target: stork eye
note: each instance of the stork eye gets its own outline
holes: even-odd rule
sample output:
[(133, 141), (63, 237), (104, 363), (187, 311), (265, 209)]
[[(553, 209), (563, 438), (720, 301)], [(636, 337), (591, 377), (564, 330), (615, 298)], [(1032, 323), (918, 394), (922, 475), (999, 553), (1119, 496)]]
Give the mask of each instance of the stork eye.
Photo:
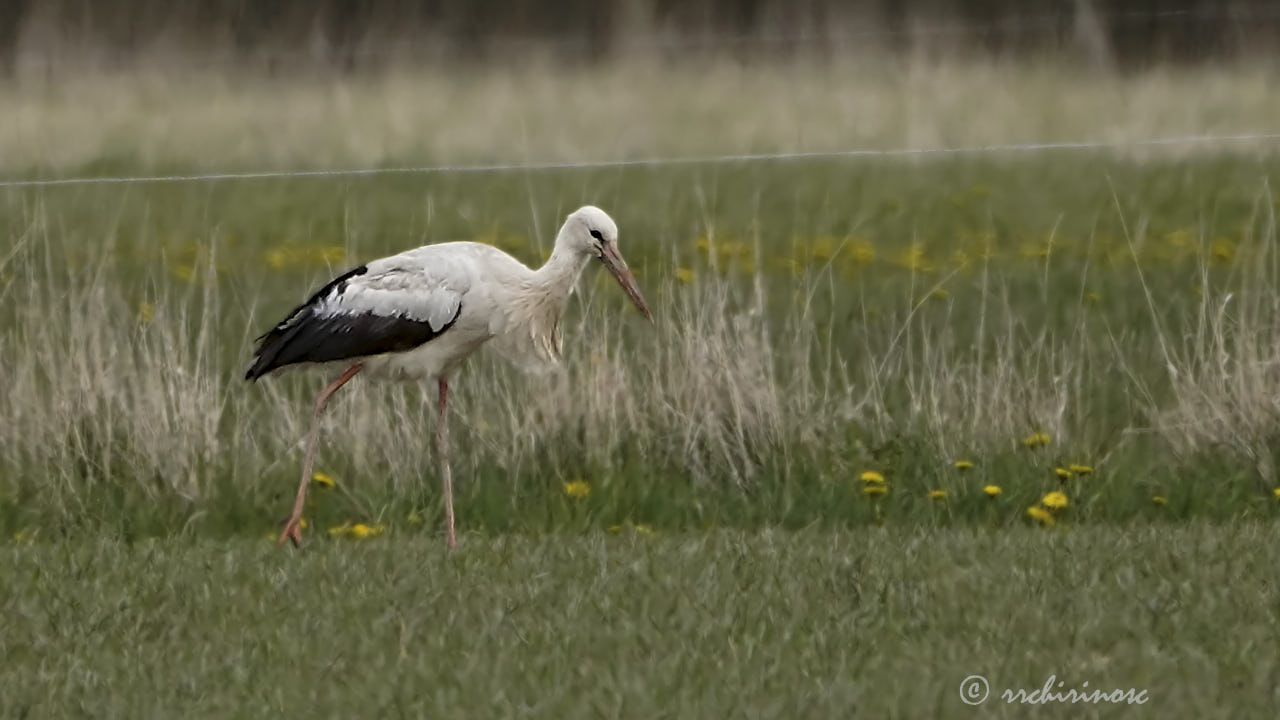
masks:
[(601, 232), (598, 230), (592, 229), (589, 233), (591, 237), (602, 242), (603, 242), (603, 238)]

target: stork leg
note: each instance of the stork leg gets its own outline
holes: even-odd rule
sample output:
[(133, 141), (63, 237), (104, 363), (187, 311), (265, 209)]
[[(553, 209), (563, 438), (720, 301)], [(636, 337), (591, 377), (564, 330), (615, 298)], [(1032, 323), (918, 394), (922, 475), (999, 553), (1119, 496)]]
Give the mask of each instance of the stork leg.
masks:
[(447, 379), (441, 375), (438, 379), (438, 414), (436, 438), (437, 450), (442, 478), (447, 530), (447, 546), (451, 551), (456, 547), (455, 530), (455, 520), (453, 504), (451, 474), (448, 455), (447, 406), (448, 388)]
[(349, 368), (321, 391), (316, 398), (310, 430), (307, 443), (307, 449), (301, 477), (292, 513), (281, 534), (278, 543), (282, 546), (287, 537), (295, 547), (299, 547), (301, 539), (300, 528), (307, 489), (310, 481), (314, 457), (318, 440), (320, 418), (330, 396), (359, 372), (363, 366), (358, 363)]

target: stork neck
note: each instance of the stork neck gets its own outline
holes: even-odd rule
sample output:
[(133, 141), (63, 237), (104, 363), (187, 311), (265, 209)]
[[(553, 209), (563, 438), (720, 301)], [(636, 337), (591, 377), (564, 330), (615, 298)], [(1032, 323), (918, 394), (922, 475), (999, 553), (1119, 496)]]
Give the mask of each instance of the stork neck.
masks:
[(535, 272), (535, 276), (538, 282), (547, 292), (567, 296), (582, 271), (590, 259), (588, 255), (568, 249), (558, 243), (551, 256), (542, 267)]

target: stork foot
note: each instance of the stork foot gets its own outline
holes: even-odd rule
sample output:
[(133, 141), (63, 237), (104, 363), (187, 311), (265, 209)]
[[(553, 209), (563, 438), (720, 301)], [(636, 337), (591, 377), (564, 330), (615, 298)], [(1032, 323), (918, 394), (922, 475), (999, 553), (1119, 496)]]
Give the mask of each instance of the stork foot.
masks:
[(301, 524), (299, 518), (291, 518), (286, 524), (278, 540), (278, 545), (283, 546), (287, 538), (295, 548), (299, 548), (301, 543)]

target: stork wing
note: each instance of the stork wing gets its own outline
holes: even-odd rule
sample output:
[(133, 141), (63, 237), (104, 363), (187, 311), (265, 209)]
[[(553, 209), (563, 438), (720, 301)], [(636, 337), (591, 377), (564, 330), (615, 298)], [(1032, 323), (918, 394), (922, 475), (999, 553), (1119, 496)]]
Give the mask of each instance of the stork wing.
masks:
[(406, 254), (380, 260), (347, 272), (327, 284), (260, 338), (253, 362), (245, 377), (252, 380), (277, 368), (298, 363), (334, 361), (409, 350), (433, 339), (451, 327), (461, 313), (462, 298), (470, 287), (469, 275), (443, 257), (426, 258)]

